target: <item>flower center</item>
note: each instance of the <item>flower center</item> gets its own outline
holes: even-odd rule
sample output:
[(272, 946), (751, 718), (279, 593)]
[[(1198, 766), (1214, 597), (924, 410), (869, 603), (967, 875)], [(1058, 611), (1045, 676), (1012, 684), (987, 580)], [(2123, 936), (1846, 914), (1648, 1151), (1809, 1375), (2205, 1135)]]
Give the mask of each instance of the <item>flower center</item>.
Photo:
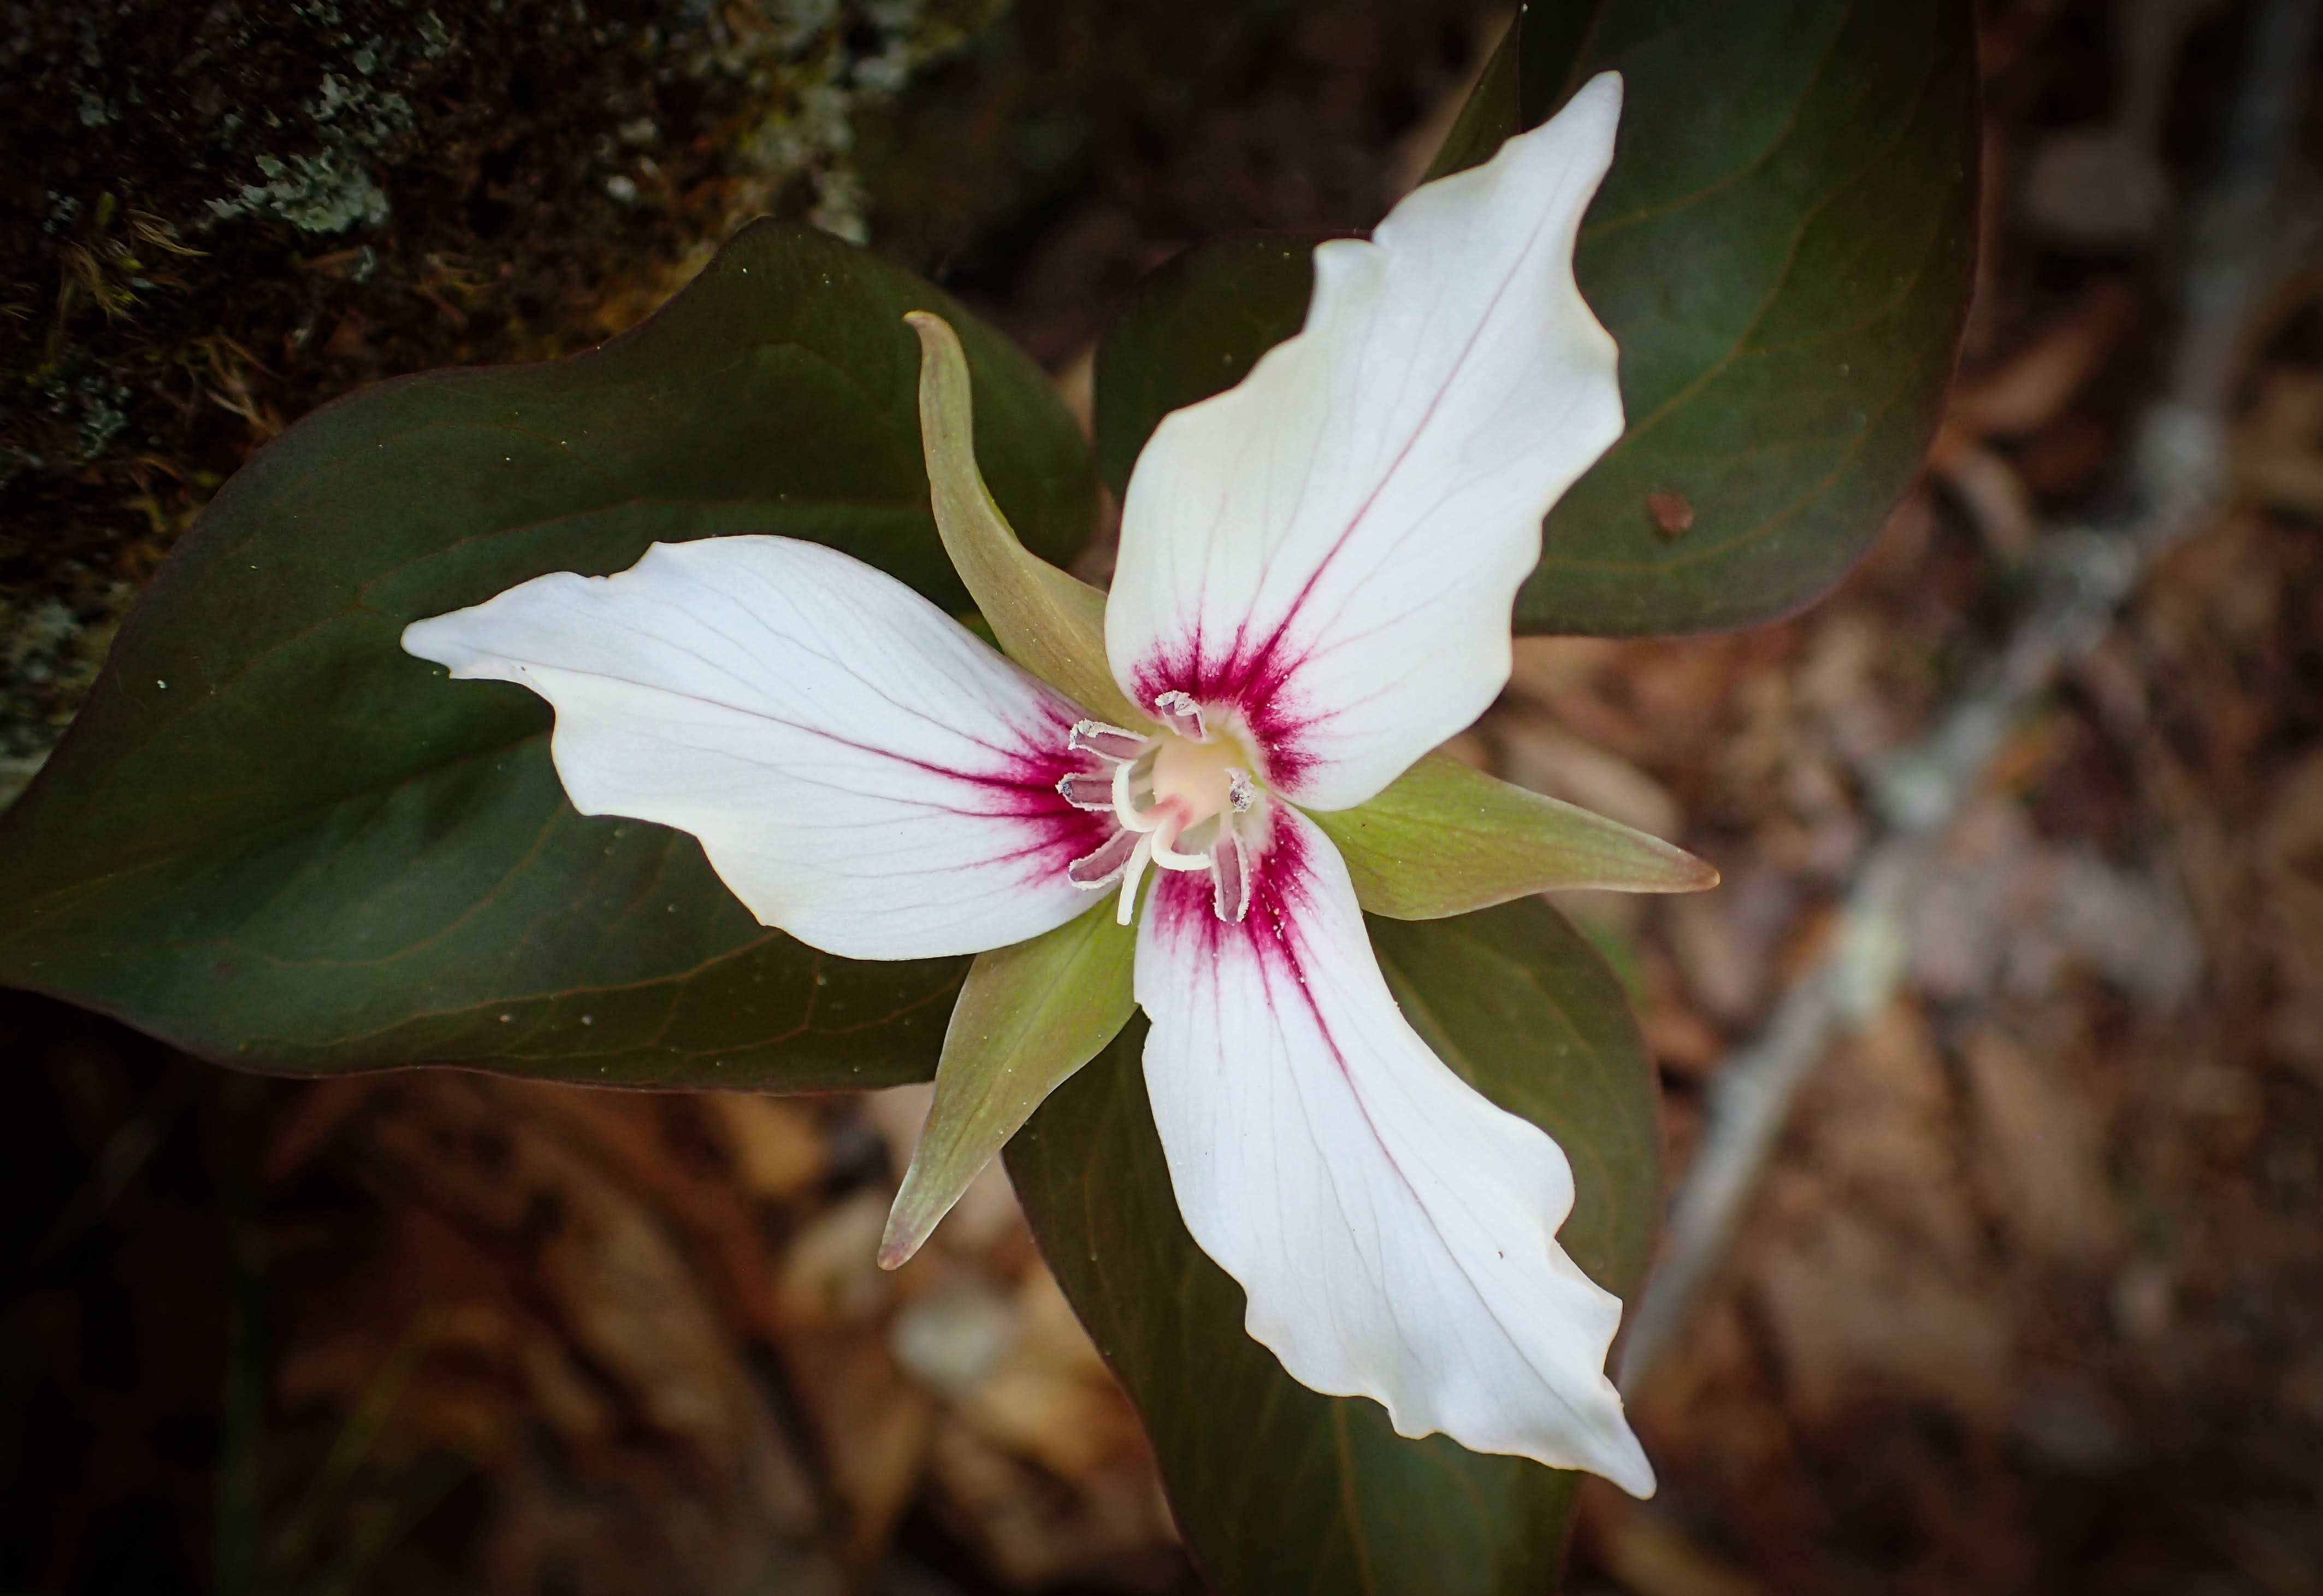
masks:
[(1247, 810), (1253, 802), (1253, 787), (1247, 770), (1250, 760), (1236, 740), (1222, 735), (1207, 741), (1193, 741), (1167, 731), (1156, 741), (1151, 779), (1155, 807), (1171, 806), (1181, 816), (1180, 829), (1188, 831), (1222, 813)]
[(1150, 737), (1088, 720), (1078, 723), (1070, 734), (1069, 748), (1096, 757), (1105, 768), (1067, 775), (1059, 784), (1059, 792), (1078, 808), (1113, 812), (1118, 828), (1103, 846), (1069, 866), (1069, 878), (1091, 891), (1121, 883), (1117, 919), (1126, 925), (1134, 913), (1136, 892), (1148, 865), (1177, 872), (1207, 872), (1213, 879), (1213, 905), (1220, 919), (1238, 922), (1247, 912), (1250, 894), (1247, 829), (1262, 816), (1249, 753), (1237, 737), (1210, 727), (1203, 710), (1183, 692), (1162, 693), (1153, 706), (1162, 728)]

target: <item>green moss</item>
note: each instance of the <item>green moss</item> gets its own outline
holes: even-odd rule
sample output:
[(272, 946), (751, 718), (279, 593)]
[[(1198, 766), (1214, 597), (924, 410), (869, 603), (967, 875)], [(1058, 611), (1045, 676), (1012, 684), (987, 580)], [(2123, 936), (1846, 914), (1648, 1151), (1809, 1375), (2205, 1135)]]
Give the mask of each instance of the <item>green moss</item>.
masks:
[(14, 7), (0, 23), (0, 144), (11, 152), (7, 192), (35, 200), (0, 212), (0, 805), (11, 799), (84, 697), (114, 623), (176, 537), (248, 453), (318, 402), (381, 378), (429, 366), (540, 358), (587, 346), (649, 312), (739, 224), (766, 210), (805, 217), (859, 239), (869, 225), (853, 168), (854, 119), (1002, 9), (1000, 0), (518, 0), (436, 9), (397, 0), (82, 1), (75, 6)]

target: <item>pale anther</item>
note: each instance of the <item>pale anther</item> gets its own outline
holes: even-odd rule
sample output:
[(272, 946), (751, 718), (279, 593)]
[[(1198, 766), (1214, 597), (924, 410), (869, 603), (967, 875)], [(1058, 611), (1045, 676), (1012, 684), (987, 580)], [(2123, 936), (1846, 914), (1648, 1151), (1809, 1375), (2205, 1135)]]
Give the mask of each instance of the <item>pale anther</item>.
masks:
[(1109, 773), (1091, 772), (1070, 773), (1058, 782), (1056, 790), (1075, 808), (1094, 812), (1108, 812), (1114, 809), (1113, 777)]
[(1213, 886), (1213, 907), (1217, 919), (1229, 923), (1239, 923), (1246, 917), (1251, 900), (1251, 883), (1247, 850), (1239, 834), (1231, 827), (1226, 827), (1210, 855)]
[(1102, 846), (1069, 865), (1067, 870), (1068, 878), (1075, 886), (1093, 891), (1106, 887), (1122, 874), (1138, 840), (1135, 834), (1117, 830)]
[(1134, 732), (1097, 720), (1086, 719), (1075, 723), (1069, 735), (1068, 745), (1072, 751), (1095, 753), (1112, 760), (1132, 760), (1146, 748), (1148, 739)]
[(1198, 742), (1207, 740), (1206, 724), (1201, 708), (1189, 694), (1180, 690), (1171, 690), (1157, 695), (1153, 704), (1156, 714), (1171, 731), (1183, 738)]

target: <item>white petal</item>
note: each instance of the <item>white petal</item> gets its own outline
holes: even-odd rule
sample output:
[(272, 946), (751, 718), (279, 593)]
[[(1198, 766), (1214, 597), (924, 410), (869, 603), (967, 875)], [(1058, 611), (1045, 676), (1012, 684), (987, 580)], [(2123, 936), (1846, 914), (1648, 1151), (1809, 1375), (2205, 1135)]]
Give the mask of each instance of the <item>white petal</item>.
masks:
[(1329, 1394), (1369, 1396), (1385, 1404), (1399, 1434), (1445, 1433), (1469, 1448), (1600, 1472), (1636, 1495), (1652, 1492), (1652, 1473), (1603, 1368), (1621, 1304), (1582, 1272), (1554, 1240), (1572, 1205), (1572, 1177), (1564, 1153), (1540, 1128), (1489, 1103), (1436, 1058), (1396, 1007), (1375, 962), (1344, 864), (1311, 821), (1277, 805), (1272, 835), (1253, 862), (1254, 900), (1239, 926), (1217, 919), (1206, 878), (1168, 875), (1156, 884), (1137, 949), (1136, 997), (1152, 1019), (1143, 1072), (1180, 1210), (1195, 1239), (1248, 1293), (1246, 1326), (1299, 1382)]
[(1278, 790), (1317, 809), (1345, 808), (1374, 795), (1422, 753), (1476, 718), (1508, 680), (1512, 599), (1538, 560), (1542, 518), (1557, 498), (1622, 432), (1615, 347), (1575, 287), (1570, 261), (1579, 221), (1610, 161), (1621, 96), (1618, 76), (1597, 77), (1549, 124), (1508, 142), (1490, 162), (1418, 188), (1379, 225), (1371, 241), (1333, 240), (1317, 249), (1315, 293), (1302, 333), (1268, 353), (1237, 387), (1164, 417), (1136, 463), (1124, 505), (1120, 555), (1106, 616), (1107, 656), (1122, 688), (1142, 707), (1174, 688), (1205, 703), (1238, 705)]
[(841, 957), (900, 959), (985, 950), (1046, 931), (1089, 907), (1090, 898), (1066, 880), (1066, 866), (1104, 841), (1112, 821), (1071, 808), (1054, 789), (1062, 775), (1096, 763), (1066, 748), (1078, 710), (890, 576), (826, 547), (777, 537), (729, 537), (653, 546), (631, 570), (605, 579), (560, 573), (528, 581), (482, 605), (411, 625), (403, 646), (463, 676), (515, 681), (556, 706), (553, 759), (579, 812), (634, 817), (692, 832), (723, 881), (761, 922)]

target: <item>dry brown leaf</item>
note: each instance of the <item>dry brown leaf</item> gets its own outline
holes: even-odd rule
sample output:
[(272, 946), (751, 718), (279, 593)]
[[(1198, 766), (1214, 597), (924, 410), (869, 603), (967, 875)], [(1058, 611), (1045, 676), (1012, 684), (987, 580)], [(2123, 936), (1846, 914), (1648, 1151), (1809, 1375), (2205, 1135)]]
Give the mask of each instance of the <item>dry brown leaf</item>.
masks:
[(2005, 1307), (1948, 1280), (1897, 1236), (1850, 1212), (1834, 1209), (1757, 1257), (1750, 1270), (1756, 1294), (1781, 1351), (1789, 1401), (1808, 1424), (1832, 1424), (1879, 1388), (1942, 1402), (1965, 1423), (1988, 1429), (1999, 1426), (2008, 1410), (2013, 1381), (2010, 1326)]
[(794, 1102), (743, 1093), (706, 1094), (699, 1102), (721, 1130), (736, 1180), (754, 1197), (785, 1203), (809, 1193), (824, 1178), (829, 1163), (827, 1147), (813, 1113)]
[(2061, 1059), (2036, 1057), (1997, 1029), (1985, 1027), (1970, 1036), (1961, 1051), (1974, 1096), (1979, 1135), (1976, 1178), (1988, 1206), (2012, 1235), (2037, 1252), (2070, 1268), (2102, 1268), (2120, 1245), (2120, 1224), (2104, 1170), (2105, 1140), (2097, 1114)]
[(1683, 814), (1675, 798), (1646, 772), (1617, 755), (1593, 746), (1536, 711), (1515, 711), (1496, 718), (1492, 727), (1501, 745), (1502, 770), (1509, 780), (1522, 787), (1571, 803), (1667, 840), (1682, 835)]

